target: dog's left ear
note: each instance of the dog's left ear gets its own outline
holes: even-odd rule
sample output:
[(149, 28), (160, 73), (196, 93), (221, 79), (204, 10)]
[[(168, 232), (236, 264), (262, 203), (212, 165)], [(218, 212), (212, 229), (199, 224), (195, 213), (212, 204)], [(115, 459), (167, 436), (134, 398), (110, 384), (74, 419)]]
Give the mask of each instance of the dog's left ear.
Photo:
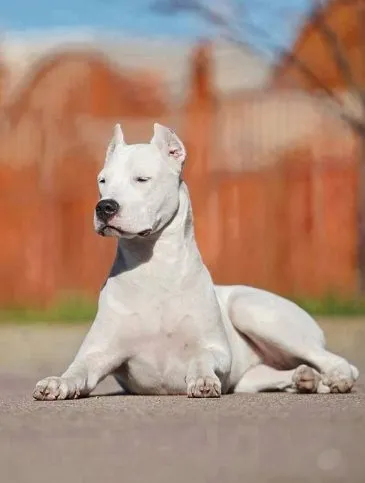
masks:
[(152, 139), (151, 138), (151, 143), (155, 144), (165, 155), (167, 155), (173, 166), (180, 173), (181, 173), (186, 157), (186, 151), (184, 146), (182, 142), (175, 133), (174, 131), (168, 128), (157, 123), (154, 123), (154, 135)]

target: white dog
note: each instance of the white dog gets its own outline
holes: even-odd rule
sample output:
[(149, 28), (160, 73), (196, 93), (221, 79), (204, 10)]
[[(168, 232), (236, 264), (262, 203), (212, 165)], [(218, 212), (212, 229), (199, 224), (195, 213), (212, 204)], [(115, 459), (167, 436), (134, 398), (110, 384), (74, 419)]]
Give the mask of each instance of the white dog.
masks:
[(88, 395), (104, 377), (112, 374), (126, 391), (135, 394), (186, 394), (191, 397), (219, 397), (222, 393), (276, 390), (295, 392), (349, 392), (358, 377), (358, 370), (344, 359), (326, 350), (322, 331), (308, 314), (290, 301), (262, 290), (243, 286), (214, 286), (209, 273), (202, 260), (194, 238), (191, 206), (187, 189), (181, 177), (186, 154), (182, 141), (169, 129), (155, 123), (153, 138), (149, 144), (126, 145), (120, 125), (115, 125), (113, 138), (107, 150), (105, 165), (98, 177), (101, 198), (95, 209), (95, 229), (100, 235), (118, 237), (117, 254), (110, 274), (101, 292), (96, 318), (74, 361), (61, 377), (49, 377), (36, 384), (33, 398), (41, 400), (69, 399)]

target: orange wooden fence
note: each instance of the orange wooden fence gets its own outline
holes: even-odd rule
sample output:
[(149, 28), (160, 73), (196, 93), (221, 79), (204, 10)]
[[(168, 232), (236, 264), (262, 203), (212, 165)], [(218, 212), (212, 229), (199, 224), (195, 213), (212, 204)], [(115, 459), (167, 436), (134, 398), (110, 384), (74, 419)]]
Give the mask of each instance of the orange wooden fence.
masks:
[(297, 93), (284, 96), (272, 91), (220, 97), (214, 94), (207, 51), (200, 50), (195, 61), (198, 66), (193, 83), (196, 87), (187, 108), (186, 137), (190, 154), (187, 167), (187, 177), (192, 195), (199, 246), (216, 281), (222, 283), (245, 283), (296, 296), (323, 296), (328, 294), (355, 295), (357, 279), (357, 144), (351, 132), (325, 109), (319, 109), (319, 102)]
[[(96, 296), (114, 255), (115, 241), (98, 237), (93, 230), (93, 209), (97, 200), (96, 175), (100, 168), (112, 126), (117, 120), (123, 123), (129, 141), (147, 141), (151, 136), (153, 122), (158, 121), (176, 128), (187, 145), (188, 155), (185, 175), (192, 197), (198, 243), (215, 280), (224, 283), (246, 283), (290, 294), (307, 295), (322, 295), (328, 292), (351, 294), (356, 290), (356, 145), (346, 132), (323, 128), (329, 137), (316, 144), (310, 136), (299, 145), (285, 144), (267, 155), (253, 156), (259, 151), (252, 143), (252, 136), (245, 137), (244, 121), (251, 126), (252, 112), (246, 108), (251, 102), (244, 93), (239, 101), (217, 96), (214, 88), (208, 49), (198, 49), (192, 60), (192, 74), (189, 95), (183, 108), (174, 111), (162, 95), (163, 80), (147, 72), (131, 77), (114, 69), (106, 59), (89, 52), (59, 54), (34, 67), (34, 73), (11, 100), (3, 100), (0, 112), (0, 212), (2, 227), (0, 259), (0, 304), (4, 306), (49, 304), (64, 292), (81, 293)], [(340, 147), (320, 151), (319, 146), (335, 144), (335, 137)], [(267, 133), (260, 120), (257, 133)], [(239, 160), (232, 166), (235, 155)]]

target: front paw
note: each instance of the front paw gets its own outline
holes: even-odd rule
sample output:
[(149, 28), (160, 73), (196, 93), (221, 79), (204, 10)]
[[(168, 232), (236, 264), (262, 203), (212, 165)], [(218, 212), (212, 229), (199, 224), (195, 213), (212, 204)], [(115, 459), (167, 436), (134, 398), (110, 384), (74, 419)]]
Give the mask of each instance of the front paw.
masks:
[(221, 383), (217, 376), (209, 376), (207, 377), (199, 377), (196, 379), (192, 379), (188, 382), (187, 389), (187, 393), (188, 397), (195, 398), (216, 398), (221, 396)]
[(75, 399), (81, 396), (80, 387), (78, 384), (76, 379), (70, 378), (52, 377), (48, 377), (38, 382), (33, 393), (33, 398), (37, 400), (54, 400)]

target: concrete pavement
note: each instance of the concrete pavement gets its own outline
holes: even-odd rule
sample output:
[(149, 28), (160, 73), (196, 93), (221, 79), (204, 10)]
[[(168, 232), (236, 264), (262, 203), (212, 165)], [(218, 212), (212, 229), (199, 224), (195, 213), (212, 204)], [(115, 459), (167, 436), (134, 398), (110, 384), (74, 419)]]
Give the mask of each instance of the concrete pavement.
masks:
[[(32, 401), (31, 394), (35, 382), (41, 377), (61, 372), (70, 361), (88, 326), (68, 327), (51, 327), (38, 325), (32, 327), (0, 326), (0, 483), (87, 482), (185, 482), (256, 482), (365, 482), (365, 380), (362, 376), (355, 392), (347, 395), (295, 395), (275, 393), (270, 394), (225, 396), (218, 400), (192, 400), (182, 397), (145, 397), (114, 395), (118, 388), (112, 379), (104, 381), (95, 392), (95, 396), (84, 400), (46, 403)], [(351, 358), (365, 375), (365, 320), (336, 322), (322, 320), (331, 348)]]

